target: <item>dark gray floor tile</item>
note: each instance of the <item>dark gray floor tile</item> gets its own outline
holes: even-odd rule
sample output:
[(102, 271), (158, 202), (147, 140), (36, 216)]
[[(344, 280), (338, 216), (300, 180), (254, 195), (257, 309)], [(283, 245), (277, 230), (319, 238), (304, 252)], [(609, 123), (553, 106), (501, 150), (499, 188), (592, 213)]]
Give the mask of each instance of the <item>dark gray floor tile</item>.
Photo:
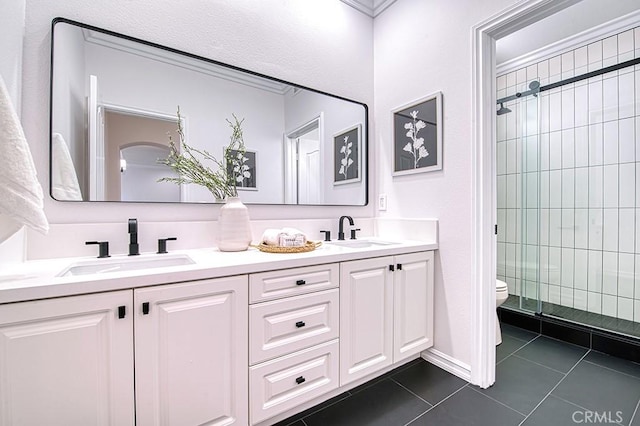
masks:
[(304, 422), (302, 420), (298, 420), (291, 423), (287, 423), (279, 422), (273, 425), (274, 426), (305, 426)]
[(417, 358), (406, 363), (392, 370), (387, 372), (364, 383), (350, 390), (351, 394), (357, 393), (381, 381), (386, 379), (399, 372), (414, 365), (422, 363), (427, 363), (427, 361), (421, 358)]
[(555, 370), (566, 373), (584, 356), (588, 349), (568, 343), (563, 342), (543, 336), (540, 336), (516, 352), (515, 355), (546, 366)]
[(330, 425), (334, 426), (375, 425), (383, 426), (396, 425), (404, 425), (431, 407), (431, 405), (418, 398), (390, 379), (385, 379), (353, 395), (339, 403), (328, 407), (303, 419), (308, 426), (323, 426)]
[(321, 403), (301, 412), (287, 418), (279, 422), (274, 424), (273, 426), (287, 426), (294, 423), (294, 426), (300, 426), (297, 421), (322, 409), (329, 406), (340, 402), (351, 395), (351, 391), (346, 391)]
[(640, 364), (629, 361), (619, 358), (611, 356), (592, 350), (583, 360), (627, 374), (640, 378)]
[(522, 347), (527, 344), (527, 342), (503, 333), (502, 339), (502, 343), (496, 347), (496, 363), (497, 363), (503, 360), (508, 356), (512, 354), (516, 351)]
[(391, 378), (414, 393), (433, 405), (438, 403), (467, 384), (467, 382), (436, 366), (425, 361), (414, 365), (391, 376)]
[(557, 398), (550, 394), (540, 406), (535, 409), (522, 425), (525, 426), (547, 426), (551, 425), (558, 426), (574, 426), (578, 423), (585, 423), (585, 410), (572, 404)]
[(524, 418), (524, 416), (493, 400), (482, 394), (477, 392), (469, 387), (466, 387), (461, 390), (452, 396), (433, 408), (410, 424), (412, 426), (428, 425), (449, 426), (485, 426), (489, 425), (496, 426), (501, 426), (518, 425)]
[(574, 368), (552, 393), (553, 395), (596, 412), (621, 412), (624, 424), (628, 424), (634, 412), (640, 396), (640, 379), (633, 377), (584, 361)]
[(518, 357), (513, 356), (507, 358), (496, 366), (496, 382), (492, 387), (479, 390), (484, 393), (525, 415), (529, 414), (536, 406), (565, 375), (558, 372)]
[(634, 417), (631, 422), (630, 425), (631, 426), (640, 426), (640, 406), (638, 407), (637, 408)]
[(506, 335), (528, 342), (535, 338), (539, 334), (508, 324), (501, 323), (501, 328), (503, 336)]

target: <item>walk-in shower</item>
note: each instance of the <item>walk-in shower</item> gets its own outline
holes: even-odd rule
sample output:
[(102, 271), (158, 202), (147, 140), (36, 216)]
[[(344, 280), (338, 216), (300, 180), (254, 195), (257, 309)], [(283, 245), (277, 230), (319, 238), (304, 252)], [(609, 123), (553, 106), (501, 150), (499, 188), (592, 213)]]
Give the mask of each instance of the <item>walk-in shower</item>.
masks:
[(510, 298), (503, 306), (555, 317), (640, 338), (640, 29), (636, 28), (497, 77), (497, 217), (498, 221), (497, 278), (508, 283)]

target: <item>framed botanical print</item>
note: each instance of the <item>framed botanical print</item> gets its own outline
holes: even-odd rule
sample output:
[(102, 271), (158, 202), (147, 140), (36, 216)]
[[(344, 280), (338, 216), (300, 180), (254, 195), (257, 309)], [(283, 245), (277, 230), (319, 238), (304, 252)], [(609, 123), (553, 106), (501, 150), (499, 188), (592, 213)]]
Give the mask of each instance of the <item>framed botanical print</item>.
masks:
[(247, 150), (243, 153), (236, 150), (231, 150), (227, 164), (227, 169), (229, 174), (235, 176), (236, 182), (236, 188), (239, 190), (257, 190), (256, 168), (257, 166), (257, 151)]
[(437, 92), (396, 108), (392, 112), (393, 169), (394, 176), (439, 170), (442, 170), (442, 92)]
[(361, 124), (357, 124), (334, 134), (333, 139), (334, 167), (334, 185), (348, 184), (349, 183), (361, 181)]

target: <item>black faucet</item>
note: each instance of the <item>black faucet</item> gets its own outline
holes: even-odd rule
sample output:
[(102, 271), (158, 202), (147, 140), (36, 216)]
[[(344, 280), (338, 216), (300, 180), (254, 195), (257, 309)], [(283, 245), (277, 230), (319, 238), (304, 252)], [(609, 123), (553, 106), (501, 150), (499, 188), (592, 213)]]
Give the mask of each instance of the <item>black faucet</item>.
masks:
[(139, 247), (137, 239), (137, 235), (138, 229), (137, 219), (131, 217), (128, 221), (128, 232), (130, 237), (129, 250), (129, 256), (139, 255)]
[(353, 218), (349, 216), (341, 216), (339, 220), (339, 225), (338, 240), (344, 240), (344, 233), (343, 222), (345, 218), (349, 220), (349, 225), (353, 226), (354, 224)]

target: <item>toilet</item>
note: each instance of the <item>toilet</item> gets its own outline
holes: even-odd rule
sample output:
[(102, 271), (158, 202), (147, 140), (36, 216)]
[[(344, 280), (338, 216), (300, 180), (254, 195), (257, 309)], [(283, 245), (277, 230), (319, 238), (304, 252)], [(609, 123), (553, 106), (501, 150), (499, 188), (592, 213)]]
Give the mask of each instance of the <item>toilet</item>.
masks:
[[(506, 283), (500, 280), (496, 280), (496, 308), (500, 306), (507, 300), (508, 296), (508, 288)], [(502, 343), (500, 323), (496, 312), (496, 346)]]

